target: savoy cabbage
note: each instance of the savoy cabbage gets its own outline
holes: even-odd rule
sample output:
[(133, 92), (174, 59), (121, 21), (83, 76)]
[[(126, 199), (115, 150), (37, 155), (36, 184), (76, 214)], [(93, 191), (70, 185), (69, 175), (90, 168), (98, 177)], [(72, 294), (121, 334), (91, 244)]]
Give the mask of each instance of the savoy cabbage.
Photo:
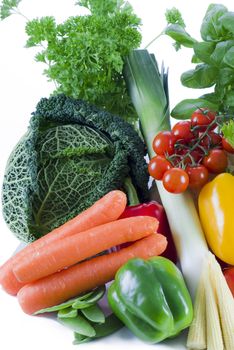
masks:
[(113, 189), (122, 188), (126, 177), (130, 176), (140, 198), (145, 199), (147, 195), (147, 187), (148, 177), (146, 164), (144, 159), (145, 147), (141, 139), (131, 126), (119, 117), (97, 108), (81, 100), (76, 100), (62, 94), (48, 98), (43, 98), (38, 104), (36, 110), (32, 115), (27, 133), (23, 137), (12, 152), (7, 165), (4, 178), (2, 196), (4, 217), (6, 222), (19, 239), (26, 242), (30, 242), (38, 238), (67, 221), (91, 205), (102, 196)]

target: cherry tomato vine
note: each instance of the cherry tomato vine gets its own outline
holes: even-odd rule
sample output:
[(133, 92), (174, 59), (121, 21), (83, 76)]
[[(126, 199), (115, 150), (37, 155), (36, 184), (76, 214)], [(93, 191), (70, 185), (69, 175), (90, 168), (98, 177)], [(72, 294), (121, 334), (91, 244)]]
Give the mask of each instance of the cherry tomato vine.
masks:
[(157, 134), (153, 141), (153, 148), (156, 154), (150, 161), (148, 167), (150, 175), (157, 180), (162, 180), (164, 186), (170, 193), (180, 193), (184, 191), (189, 187), (194, 188), (199, 188), (204, 185), (209, 179), (209, 173), (217, 174), (226, 171), (228, 164), (228, 153), (234, 153), (234, 149), (223, 136), (220, 130), (223, 123), (233, 118), (234, 116), (222, 115), (205, 108), (200, 108), (193, 113), (190, 120), (180, 121), (174, 125), (171, 131), (162, 131)]

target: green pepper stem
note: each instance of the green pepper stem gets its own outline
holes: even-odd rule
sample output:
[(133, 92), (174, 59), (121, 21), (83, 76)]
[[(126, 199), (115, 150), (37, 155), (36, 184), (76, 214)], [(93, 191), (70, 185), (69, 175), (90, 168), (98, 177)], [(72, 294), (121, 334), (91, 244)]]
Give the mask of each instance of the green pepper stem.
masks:
[(132, 182), (131, 177), (127, 177), (124, 182), (124, 188), (127, 193), (129, 204), (131, 206), (135, 205), (140, 204), (139, 198), (138, 197), (137, 192)]

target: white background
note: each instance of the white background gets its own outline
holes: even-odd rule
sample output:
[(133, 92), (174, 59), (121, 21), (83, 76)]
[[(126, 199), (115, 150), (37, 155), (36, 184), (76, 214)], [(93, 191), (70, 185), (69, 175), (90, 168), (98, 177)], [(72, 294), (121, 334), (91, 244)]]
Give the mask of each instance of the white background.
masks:
[[(0, 22), (0, 155), (0, 186), (1, 186), (6, 162), (10, 152), (26, 129), (32, 112), (40, 98), (49, 96), (54, 87), (42, 74), (44, 66), (33, 61), (35, 49), (25, 49), (26, 35), (24, 29), (25, 21), (22, 17), (14, 15)], [(72, 332), (59, 325), (55, 321), (41, 317), (31, 317), (24, 314), (20, 309), (15, 298), (9, 296), (0, 289), (0, 349), (8, 350), (17, 348), (27, 350), (32, 349), (36, 350), (43, 349), (75, 349), (72, 344), (73, 336)], [(164, 14), (166, 9), (175, 6), (182, 12), (187, 31), (194, 37), (199, 40), (199, 30), (201, 22), (210, 1), (206, 0), (201, 1), (169, 0), (158, 1), (154, 0), (129, 0), (135, 11), (142, 20), (142, 31), (143, 39), (142, 48), (163, 30), (166, 24)], [(184, 98), (195, 98), (202, 94), (202, 91), (191, 90), (180, 86), (180, 74), (192, 66), (190, 62), (192, 50), (184, 48), (176, 53), (171, 44), (172, 40), (164, 35), (149, 48), (155, 54), (160, 65), (162, 59), (169, 68), (169, 82), (171, 107)], [(20, 10), (30, 19), (47, 15), (54, 15), (59, 22), (65, 20), (68, 16), (78, 14), (78, 8), (74, 6), (75, 0), (22, 0)], [(135, 349), (148, 349), (152, 348), (133, 337), (128, 331), (124, 330), (108, 338), (79, 346), (85, 349), (116, 349), (129, 346)], [(20, 243), (9, 230), (0, 215), (0, 265), (11, 255)], [(185, 349), (180, 338), (177, 342), (168, 342), (153, 347), (158, 350)], [(222, 0), (223, 4), (233, 11), (232, 0)]]

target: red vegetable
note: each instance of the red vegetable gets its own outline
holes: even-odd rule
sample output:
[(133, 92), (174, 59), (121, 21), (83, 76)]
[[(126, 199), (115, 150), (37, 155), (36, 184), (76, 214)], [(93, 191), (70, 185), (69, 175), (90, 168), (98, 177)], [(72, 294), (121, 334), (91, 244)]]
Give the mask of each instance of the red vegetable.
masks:
[[(157, 232), (162, 234), (167, 237), (168, 244), (165, 252), (161, 255), (171, 260), (175, 263), (177, 262), (177, 255), (176, 250), (172, 236), (167, 218), (166, 213), (162, 205), (155, 201), (150, 202), (136, 205), (132, 206), (127, 206), (120, 218), (125, 218), (137, 216), (150, 216), (155, 218), (158, 220), (159, 224)], [(119, 248), (128, 246), (130, 244), (123, 244)]]
[(224, 275), (231, 291), (233, 295), (234, 298), (234, 267), (230, 267), (232, 268), (228, 268), (224, 270)]

